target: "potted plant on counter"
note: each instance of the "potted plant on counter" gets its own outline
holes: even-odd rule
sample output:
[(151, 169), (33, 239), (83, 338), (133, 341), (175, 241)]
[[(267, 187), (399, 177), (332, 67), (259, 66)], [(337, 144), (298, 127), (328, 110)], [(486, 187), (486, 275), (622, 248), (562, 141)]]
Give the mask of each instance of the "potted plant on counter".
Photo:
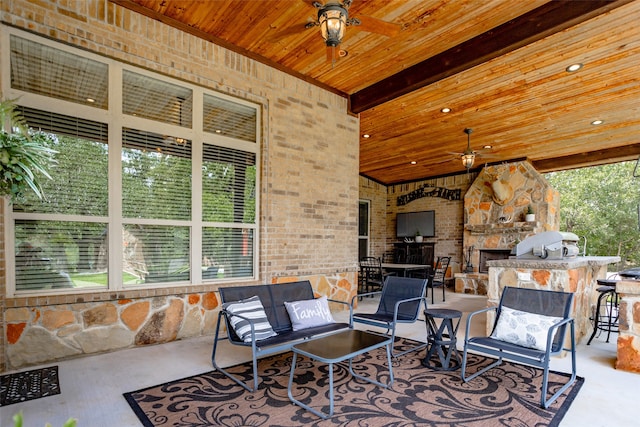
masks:
[(50, 148), (53, 141), (51, 136), (43, 132), (29, 130), (24, 118), (17, 109), (14, 98), (6, 100), (0, 100), (0, 196), (9, 198), (11, 202), (21, 201), (28, 191), (33, 191), (38, 198), (42, 198), (42, 189), (39, 180), (43, 178), (51, 179), (47, 170), (49, 166), (53, 164), (55, 151)]
[(535, 220), (535, 214), (532, 205), (529, 205), (526, 212), (525, 217), (525, 221), (528, 222), (534, 222)]
[(422, 243), (423, 241), (423, 237), (418, 229), (415, 234), (415, 242), (418, 243)]

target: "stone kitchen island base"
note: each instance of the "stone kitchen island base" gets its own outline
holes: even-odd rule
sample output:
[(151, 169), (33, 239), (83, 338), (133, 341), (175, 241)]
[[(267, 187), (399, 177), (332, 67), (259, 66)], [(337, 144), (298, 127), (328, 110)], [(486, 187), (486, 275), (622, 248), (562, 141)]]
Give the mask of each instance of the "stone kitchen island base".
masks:
[[(583, 337), (590, 335), (593, 327), (590, 317), (597, 298), (597, 280), (606, 278), (608, 264), (620, 262), (620, 257), (612, 256), (610, 257), (579, 257), (555, 260), (512, 258), (501, 260), (488, 261), (489, 273), (487, 288), (488, 306), (498, 306), (503, 287), (507, 286), (569, 292), (575, 293), (573, 311), (572, 315), (575, 319), (576, 342), (579, 343)], [(487, 318), (487, 325), (493, 325), (493, 318)], [(492, 312), (487, 315), (492, 317)]]
[(640, 373), (640, 281), (636, 280), (625, 280), (617, 283), (616, 287), (616, 291), (620, 297), (619, 314), (620, 316), (619, 321), (620, 331), (617, 342), (617, 354), (616, 369)]

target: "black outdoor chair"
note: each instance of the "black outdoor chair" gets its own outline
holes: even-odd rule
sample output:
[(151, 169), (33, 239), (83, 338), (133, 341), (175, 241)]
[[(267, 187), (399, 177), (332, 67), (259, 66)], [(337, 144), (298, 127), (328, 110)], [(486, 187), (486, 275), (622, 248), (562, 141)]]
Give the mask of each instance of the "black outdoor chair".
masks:
[(445, 284), (447, 270), (450, 263), (451, 257), (447, 256), (438, 257), (433, 274), (433, 278), (430, 282), (429, 288), (431, 288), (432, 304), (434, 304), (435, 296), (434, 297), (436, 287), (441, 287), (442, 289), (443, 302), (445, 302), (445, 292), (446, 282)]
[[(350, 323), (352, 328), (355, 322), (387, 329), (386, 334), (390, 334), (394, 343), (397, 323), (413, 323), (419, 320), (420, 308), (423, 303), (427, 309), (426, 288), (428, 280), (395, 276), (387, 276), (381, 292), (373, 292), (352, 297)], [(354, 313), (353, 308), (356, 297), (362, 297), (370, 295), (380, 295), (379, 305), (375, 313)], [(397, 357), (406, 353), (426, 347), (426, 343), (421, 343), (406, 350), (395, 353), (392, 347), (392, 356)]]
[(374, 257), (364, 257), (360, 259), (360, 266), (359, 287), (358, 292), (359, 294), (373, 292), (381, 290), (386, 277), (396, 273), (387, 273), (383, 271), (380, 258)]
[[(503, 358), (543, 369), (543, 379), (541, 393), (541, 407), (546, 408), (576, 380), (575, 330), (574, 319), (570, 317), (574, 293), (510, 287), (505, 287), (498, 307), (491, 307), (471, 313), (467, 319), (461, 373), (462, 380), (466, 382), (501, 364)], [(549, 363), (551, 356), (559, 354), (563, 351), (569, 351), (572, 364), (571, 378), (547, 400)], [(495, 310), (495, 320), (492, 335), (484, 337), (468, 337), (473, 316)], [(469, 376), (466, 375), (467, 355), (469, 351), (486, 354), (498, 358), (495, 362)], [(499, 329), (504, 325), (509, 329), (510, 323), (525, 325), (528, 331), (536, 329), (542, 333), (537, 342), (538, 349), (534, 348), (535, 337), (531, 334), (502, 333)], [(548, 330), (540, 325), (537, 314), (559, 319), (548, 322)], [(570, 347), (565, 349), (564, 344), (567, 327), (570, 331)], [(514, 344), (512, 338), (524, 339), (526, 346)], [(518, 313), (511, 315), (508, 309), (529, 313), (523, 317)], [(499, 322), (501, 316), (512, 316), (509, 322)], [(511, 335), (507, 343), (505, 335)], [(498, 333), (501, 339), (495, 338)]]

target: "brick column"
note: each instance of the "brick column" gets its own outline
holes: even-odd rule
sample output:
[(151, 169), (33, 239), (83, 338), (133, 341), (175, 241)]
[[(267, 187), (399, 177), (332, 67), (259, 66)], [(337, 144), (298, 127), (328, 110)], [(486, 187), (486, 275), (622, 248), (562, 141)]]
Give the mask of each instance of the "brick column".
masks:
[(620, 316), (619, 321), (620, 331), (617, 343), (617, 354), (616, 369), (640, 373), (640, 281), (622, 281), (617, 283), (616, 290), (621, 298), (619, 309)]

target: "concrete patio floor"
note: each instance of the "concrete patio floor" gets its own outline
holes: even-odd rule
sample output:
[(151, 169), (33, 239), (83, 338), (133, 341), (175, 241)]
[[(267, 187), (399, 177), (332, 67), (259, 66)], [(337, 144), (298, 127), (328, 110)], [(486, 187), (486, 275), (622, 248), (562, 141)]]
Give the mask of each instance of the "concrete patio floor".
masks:
[[(54, 427), (60, 427), (70, 416), (78, 419), (78, 427), (118, 427), (141, 426), (139, 421), (124, 399), (122, 393), (212, 370), (210, 358), (213, 336), (202, 337), (141, 348), (130, 349), (104, 354), (51, 363), (43, 366), (59, 365), (61, 394), (0, 408), (0, 426), (13, 426), (12, 416), (19, 411), (24, 412), (24, 427), (43, 427), (48, 422)], [(640, 386), (640, 374), (614, 370), (617, 334), (613, 334), (610, 343), (604, 343), (605, 337), (596, 337), (588, 347), (584, 338), (577, 350), (578, 375), (585, 378), (584, 385), (561, 423), (561, 427), (628, 426), (638, 424), (636, 408)], [(453, 308), (464, 312), (458, 335), (458, 348), (461, 348), (467, 313), (485, 307), (486, 297), (457, 294), (447, 290), (446, 303), (441, 303), (439, 290), (436, 294), (436, 304), (428, 306), (436, 308)], [(225, 365), (236, 364), (250, 359), (250, 352), (224, 344), (222, 354)], [(401, 325), (398, 335), (425, 340), (425, 323), (419, 322), (412, 325)], [(569, 357), (553, 359), (552, 369), (568, 372), (570, 365)], [(364, 299), (359, 311), (374, 311), (377, 303), (374, 299)], [(472, 331), (484, 331), (485, 326), (483, 321), (472, 324)], [(336, 320), (348, 319), (348, 312), (334, 313)], [(424, 357), (424, 349), (417, 353), (410, 353), (401, 357)]]

